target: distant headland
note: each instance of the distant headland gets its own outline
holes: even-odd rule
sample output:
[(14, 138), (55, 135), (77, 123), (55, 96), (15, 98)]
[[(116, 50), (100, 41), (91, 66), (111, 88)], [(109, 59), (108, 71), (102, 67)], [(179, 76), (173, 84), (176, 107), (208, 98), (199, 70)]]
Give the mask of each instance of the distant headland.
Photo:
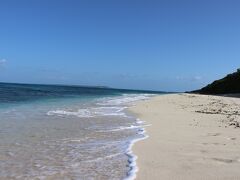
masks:
[(203, 88), (198, 90), (192, 91), (192, 93), (207, 94), (213, 94), (211, 95), (218, 94), (239, 94), (240, 92), (240, 67), (237, 71), (231, 74), (229, 74), (225, 77), (221, 79), (217, 80)]

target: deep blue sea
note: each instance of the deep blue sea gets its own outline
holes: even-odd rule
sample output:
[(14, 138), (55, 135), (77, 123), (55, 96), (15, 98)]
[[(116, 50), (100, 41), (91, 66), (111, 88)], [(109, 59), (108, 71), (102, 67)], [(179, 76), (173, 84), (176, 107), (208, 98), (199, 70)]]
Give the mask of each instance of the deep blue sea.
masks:
[(127, 112), (127, 108), (134, 105), (135, 101), (144, 100), (161, 93), (159, 92), (115, 89), (101, 87), (66, 86), (58, 85), (40, 85), (0, 83), (0, 179), (19, 179), (23, 180), (42, 179), (62, 179), (66, 180), (91, 179), (101, 179), (106, 180), (131, 178), (135, 170), (134, 157), (129, 148), (133, 141), (144, 137), (142, 126), (141, 122), (129, 113)]

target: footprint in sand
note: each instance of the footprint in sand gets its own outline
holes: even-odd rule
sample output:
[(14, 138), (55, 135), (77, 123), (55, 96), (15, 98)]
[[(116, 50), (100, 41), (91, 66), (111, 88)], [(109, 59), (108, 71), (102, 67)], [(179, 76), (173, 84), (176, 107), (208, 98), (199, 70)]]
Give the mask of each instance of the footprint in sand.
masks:
[(226, 139), (231, 140), (236, 140), (236, 138), (234, 137), (229, 137)]
[(220, 145), (225, 146), (227, 144), (215, 143), (202, 143), (202, 145), (213, 145), (217, 146)]
[(221, 135), (221, 133), (208, 133), (207, 136), (217, 136)]
[(200, 150), (201, 153), (207, 153), (209, 151), (204, 150)]
[(239, 161), (234, 159), (230, 159), (216, 158), (212, 158), (212, 160), (224, 163), (232, 163), (237, 162)]

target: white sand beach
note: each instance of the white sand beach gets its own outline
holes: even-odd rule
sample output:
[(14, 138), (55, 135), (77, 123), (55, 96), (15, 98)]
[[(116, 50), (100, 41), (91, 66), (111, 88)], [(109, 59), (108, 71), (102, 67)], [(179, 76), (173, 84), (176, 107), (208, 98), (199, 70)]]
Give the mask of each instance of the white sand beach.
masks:
[(158, 96), (146, 101), (139, 102), (136, 106), (132, 107), (131, 111), (147, 124), (151, 124), (145, 128), (148, 138), (138, 142), (133, 146), (133, 152), (138, 156), (137, 163), (139, 170), (137, 173), (137, 180), (203, 180), (208, 179), (215, 180), (235, 180), (240, 179), (240, 130), (239, 126), (240, 116), (240, 99), (227, 97), (198, 95), (186, 94), (171, 94)]

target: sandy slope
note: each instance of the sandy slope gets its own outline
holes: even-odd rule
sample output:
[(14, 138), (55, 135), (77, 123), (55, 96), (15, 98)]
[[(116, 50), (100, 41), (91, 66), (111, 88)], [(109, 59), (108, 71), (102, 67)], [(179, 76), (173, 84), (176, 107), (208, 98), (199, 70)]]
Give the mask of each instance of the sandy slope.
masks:
[(137, 174), (137, 180), (172, 180), (176, 179), (185, 180), (194, 180), (217, 179), (228, 180), (233, 179), (240, 180), (240, 128), (237, 127), (240, 119), (240, 98), (235, 98), (197, 95), (183, 94), (174, 94), (172, 95), (164, 95), (155, 97), (148, 101), (139, 102), (136, 106), (131, 108), (131, 111), (135, 113), (150, 126), (146, 127), (147, 134), (150, 136), (147, 140), (140, 141), (134, 145), (133, 150), (138, 157), (137, 163), (139, 167), (139, 171)]

